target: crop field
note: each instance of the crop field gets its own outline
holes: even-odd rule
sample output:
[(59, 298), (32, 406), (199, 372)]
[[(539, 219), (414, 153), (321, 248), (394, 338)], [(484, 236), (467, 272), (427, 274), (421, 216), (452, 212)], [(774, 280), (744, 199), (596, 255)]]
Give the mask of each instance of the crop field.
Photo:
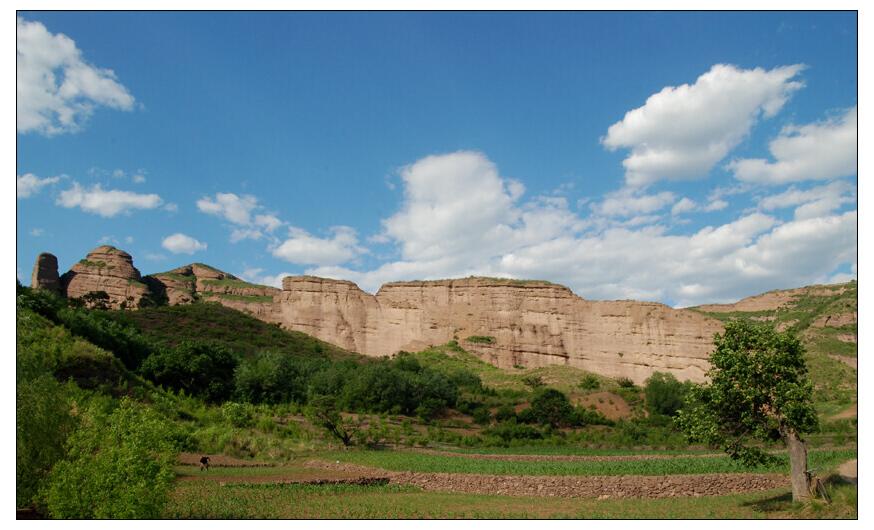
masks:
[[(190, 465), (176, 466), (178, 478), (164, 516), (172, 518), (353, 518), (357, 519), (394, 518), (513, 518), (685, 518), (856, 518), (857, 488), (830, 475), (828, 481), (833, 500), (831, 504), (819, 502), (800, 505), (792, 503), (785, 468), (742, 469), (727, 458), (695, 455), (641, 460), (629, 454), (617, 460), (568, 462), (492, 461), (470, 453), (467, 457), (425, 454), (408, 451), (347, 451), (319, 453), (300, 457), (292, 463), (267, 467), (214, 467), (207, 472)], [(854, 450), (812, 452), (811, 465), (833, 470), (840, 462), (856, 456)]]

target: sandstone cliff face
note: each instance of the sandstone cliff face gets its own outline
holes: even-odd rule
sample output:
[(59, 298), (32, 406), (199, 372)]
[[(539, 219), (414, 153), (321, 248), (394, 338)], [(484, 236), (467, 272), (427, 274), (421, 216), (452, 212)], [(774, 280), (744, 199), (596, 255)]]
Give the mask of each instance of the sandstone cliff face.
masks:
[(48, 253), (41, 253), (37, 258), (32, 272), (31, 287), (35, 289), (42, 289), (57, 292), (61, 292), (61, 285), (58, 273), (58, 263), (55, 255)]
[(401, 350), (413, 351), (454, 340), (492, 364), (507, 368), (517, 365), (531, 367), (554, 364), (570, 365), (613, 377), (627, 377), (640, 384), (655, 371), (671, 372), (680, 379), (703, 381), (713, 334), (723, 328), (717, 321), (689, 311), (675, 310), (661, 304), (626, 301), (590, 302), (578, 297), (565, 287), (548, 283), (481, 278), (419, 282), (399, 282), (384, 285), (375, 296), (364, 292), (351, 282), (301, 276), (285, 278), (278, 300), (283, 325), (366, 355), (389, 355)]
[(140, 273), (133, 265), (131, 255), (112, 246), (105, 245), (92, 250), (87, 256), (61, 277), (61, 287), (69, 298), (79, 298), (91, 292), (105, 291), (109, 297), (109, 304), (112, 308), (129, 307), (138, 307), (142, 299), (150, 294), (148, 286), (143, 282)]

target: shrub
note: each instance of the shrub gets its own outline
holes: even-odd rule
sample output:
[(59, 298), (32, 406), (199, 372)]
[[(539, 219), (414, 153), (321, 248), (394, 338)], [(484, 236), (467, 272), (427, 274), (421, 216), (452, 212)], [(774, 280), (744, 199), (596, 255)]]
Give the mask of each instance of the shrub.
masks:
[(617, 380), (618, 385), (622, 388), (633, 388), (634, 386), (634, 382), (630, 379), (626, 377), (622, 377), (618, 379)]
[(689, 384), (679, 382), (673, 375), (668, 373), (657, 372), (647, 379), (644, 387), (647, 410), (653, 415), (674, 416), (683, 406), (686, 395), (689, 389)]
[(308, 382), (309, 378), (328, 361), (321, 359), (301, 359), (283, 353), (263, 352), (242, 361), (236, 369), (234, 376), (236, 396), (241, 400), (253, 403), (264, 403), (273, 404), (293, 402), (301, 403), (305, 402)]
[(522, 382), (526, 385), (533, 389), (537, 389), (546, 386), (541, 376), (537, 375), (529, 375), (522, 378)]
[(542, 424), (554, 427), (567, 426), (573, 423), (574, 408), (570, 403), (566, 395), (555, 389), (548, 388), (537, 392), (531, 401), (531, 407), (526, 410), (528, 419), (532, 418)]
[(68, 458), (55, 464), (50, 474), (44, 496), (50, 515), (55, 518), (74, 519), (106, 518), (123, 519), (160, 517), (174, 480), (173, 464), (176, 450), (171, 441), (173, 436), (169, 425), (154, 412), (125, 398), (117, 409), (108, 415), (92, 407), (84, 414), (82, 427), (71, 435), (68, 446)]
[(496, 411), (494, 416), (495, 420), (499, 422), (504, 422), (516, 418), (516, 414), (514, 408), (508, 404), (504, 404), (499, 407)]
[(221, 408), (221, 412), (224, 419), (234, 427), (241, 428), (251, 426), (253, 422), (253, 409), (251, 405), (242, 403), (232, 402), (225, 402)]
[(52, 466), (65, 455), (64, 444), (75, 425), (67, 399), (68, 395), (66, 388), (57, 382), (51, 374), (45, 373), (29, 377), (19, 373), (16, 385), (16, 507), (26, 507), (32, 505), (37, 501), (36, 494)]
[(495, 337), (491, 336), (481, 336), (473, 335), (475, 336), (470, 336), (466, 338), (466, 342), (477, 344), (494, 344), (496, 341)]
[(174, 348), (163, 349), (149, 356), (141, 367), (141, 373), (156, 383), (193, 395), (199, 396), (210, 402), (220, 402), (230, 398), (234, 388), (234, 372), (239, 361), (235, 355), (221, 346), (206, 343), (185, 341)]
[(533, 440), (543, 438), (543, 433), (536, 428), (529, 425), (519, 424), (514, 420), (500, 423), (483, 431), (484, 436), (491, 436), (499, 438), (506, 443), (515, 440)]
[(600, 381), (596, 375), (592, 374), (586, 374), (579, 383), (579, 387), (586, 390), (597, 390), (600, 386)]

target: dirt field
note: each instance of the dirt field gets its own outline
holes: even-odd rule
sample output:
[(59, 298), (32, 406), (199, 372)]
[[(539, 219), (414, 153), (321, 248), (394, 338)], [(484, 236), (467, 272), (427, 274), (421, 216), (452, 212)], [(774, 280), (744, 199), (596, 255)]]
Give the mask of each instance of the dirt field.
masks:
[(381, 470), (360, 465), (328, 462), (323, 460), (310, 460), (305, 465), (310, 468), (357, 473), (362, 477), (388, 478), (391, 483), (413, 485), (428, 491), (437, 491), (494, 494), (512, 496), (573, 497), (606, 499), (615, 498), (629, 498), (694, 497), (769, 490), (789, 485), (788, 476), (777, 474), (719, 474), (648, 476), (524, 476), (399, 472)]

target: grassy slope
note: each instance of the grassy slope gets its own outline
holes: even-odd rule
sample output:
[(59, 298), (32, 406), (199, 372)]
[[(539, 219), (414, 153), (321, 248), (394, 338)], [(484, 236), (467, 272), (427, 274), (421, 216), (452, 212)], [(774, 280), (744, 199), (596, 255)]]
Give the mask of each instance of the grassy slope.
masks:
[(761, 311), (708, 312), (692, 309), (723, 321), (739, 318), (769, 319), (776, 325), (797, 333), (801, 338), (807, 350), (807, 361), (816, 390), (814, 397), (821, 415), (829, 416), (848, 407), (857, 400), (857, 372), (838, 360), (833, 359), (829, 355), (855, 356), (857, 349), (855, 344), (839, 341), (835, 336), (839, 334), (856, 334), (857, 323), (839, 328), (815, 327), (811, 324), (821, 317), (857, 311), (857, 282), (828, 286), (814, 286), (818, 290), (829, 290), (831, 294), (813, 292), (813, 286), (802, 296), (778, 309)]
[(300, 332), (284, 330), (243, 313), (216, 303), (196, 303), (188, 305), (149, 308), (131, 312), (112, 312), (113, 317), (136, 327), (148, 338), (160, 344), (175, 345), (184, 340), (205, 340), (218, 342), (247, 356), (260, 351), (272, 351), (300, 355), (326, 355), (332, 358), (359, 358), (359, 356)]

